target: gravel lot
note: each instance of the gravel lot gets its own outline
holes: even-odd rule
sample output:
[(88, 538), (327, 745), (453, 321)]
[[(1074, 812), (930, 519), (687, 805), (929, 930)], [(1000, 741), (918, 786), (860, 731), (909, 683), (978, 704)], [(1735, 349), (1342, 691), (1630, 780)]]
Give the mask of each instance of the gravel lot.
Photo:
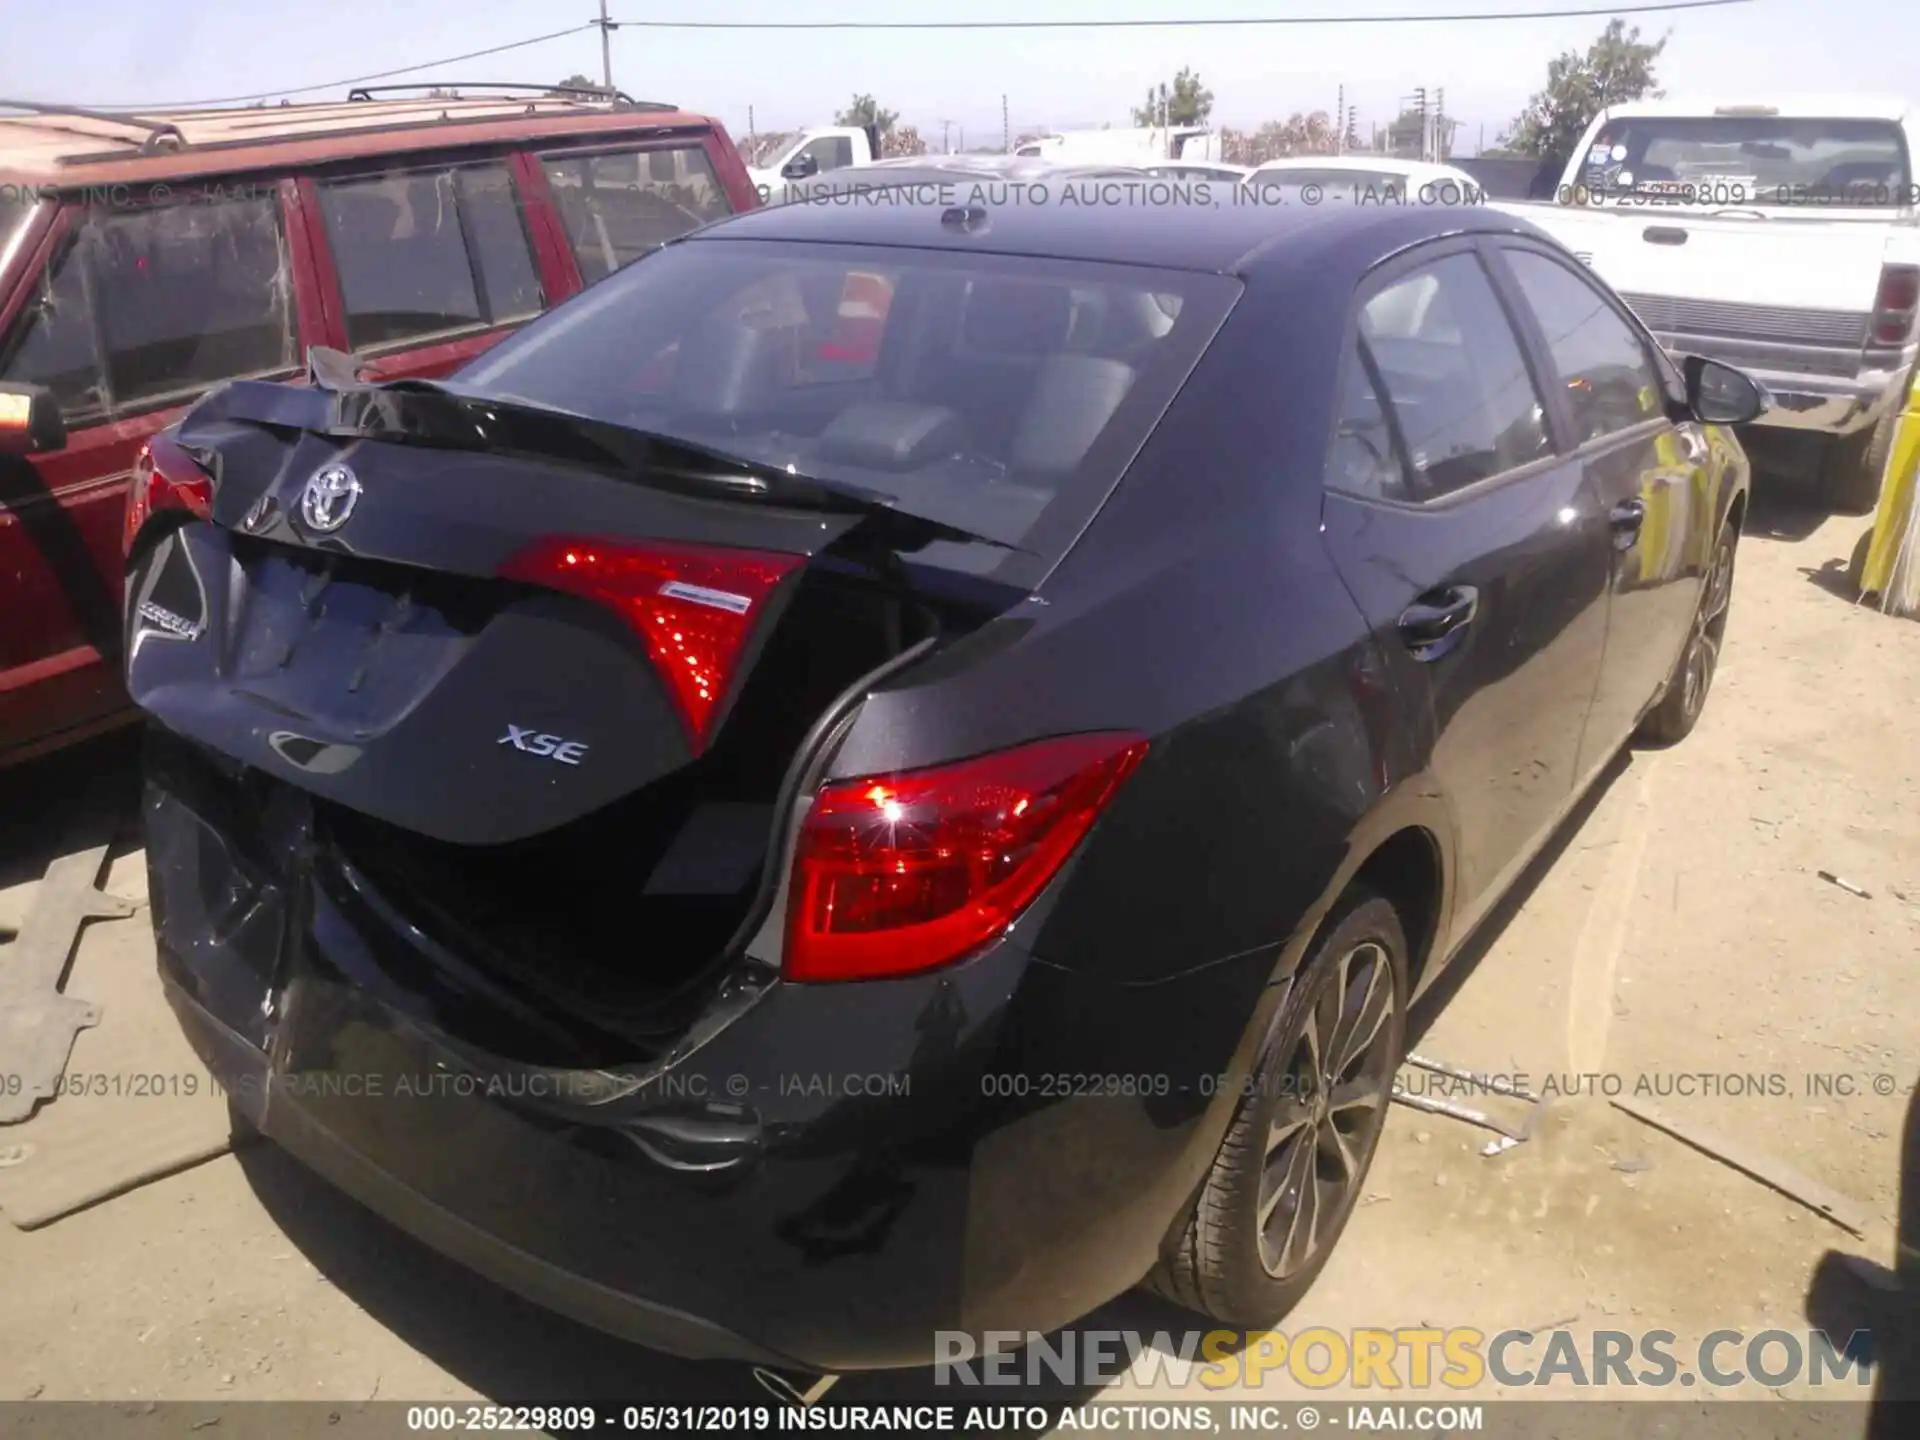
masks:
[[(1396, 1106), (1366, 1200), (1323, 1279), (1285, 1328), (1450, 1325), (1674, 1330), (1682, 1345), (1714, 1329), (1806, 1328), (1815, 1265), (1832, 1249), (1891, 1265), (1903, 1111), (1920, 1067), (1920, 706), (1920, 626), (1851, 606), (1838, 573), (1866, 521), (1811, 516), (1763, 499), (1743, 546), (1724, 664), (1700, 729), (1675, 751), (1631, 754), (1570, 826), (1430, 1015), (1420, 1052), (1558, 1090), (1533, 1141), (1483, 1159), (1484, 1132)], [(252, 1145), (31, 1232), (0, 1228), (0, 1397), (151, 1399), (273, 1398), (566, 1400), (592, 1395), (760, 1394), (742, 1372), (655, 1357), (552, 1318), (429, 1254), (266, 1147)], [(1642, 1098), (1768, 1154), (1861, 1203), (1873, 1219), (1859, 1241), (1802, 1206), (1612, 1108), (1607, 1090)], [(107, 744), (49, 778), (10, 776), (0, 794), (0, 940), (22, 921), (67, 776), (125, 765), (126, 746)], [(136, 983), (152, 964), (144, 918), (91, 926), (76, 964), (96, 987)], [(847, 1379), (833, 1394), (843, 1402), (931, 1395), (924, 1375)], [(1182, 1328), (1188, 1321), (1131, 1296), (1089, 1325)], [(144, 895), (140, 857), (117, 858), (108, 889)], [(1870, 892), (1865, 899), (1818, 877), (1824, 869)], [(1272, 1393), (1298, 1393), (1276, 1373)]]

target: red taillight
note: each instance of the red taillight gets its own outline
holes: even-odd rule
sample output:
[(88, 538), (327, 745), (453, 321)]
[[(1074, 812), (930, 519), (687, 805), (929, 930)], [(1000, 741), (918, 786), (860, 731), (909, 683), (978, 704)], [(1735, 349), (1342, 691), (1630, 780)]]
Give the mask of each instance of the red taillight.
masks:
[(822, 790), (802, 822), (791, 881), (783, 971), (788, 980), (810, 982), (870, 979), (921, 971), (958, 959), (1004, 931), (1050, 880), (1148, 749), (1146, 740), (1134, 734), (1100, 733), (1060, 737), (938, 768), (838, 782)]
[(800, 555), (651, 542), (641, 546), (556, 536), (540, 542), (513, 557), (501, 571), (504, 577), (581, 596), (613, 609), (642, 638), (679, 711), (695, 754), (703, 750), (763, 603), (783, 578), (805, 561)]
[(170, 509), (183, 509), (203, 519), (211, 516), (213, 496), (212, 479), (184, 448), (163, 434), (154, 435), (137, 457), (125, 507), (123, 525), (123, 554), (129, 554), (139, 530), (153, 514)]
[(1874, 343), (1888, 345), (1903, 345), (1913, 332), (1916, 310), (1920, 310), (1920, 267), (1901, 265), (1885, 265), (1882, 269), (1872, 317), (1872, 335)]

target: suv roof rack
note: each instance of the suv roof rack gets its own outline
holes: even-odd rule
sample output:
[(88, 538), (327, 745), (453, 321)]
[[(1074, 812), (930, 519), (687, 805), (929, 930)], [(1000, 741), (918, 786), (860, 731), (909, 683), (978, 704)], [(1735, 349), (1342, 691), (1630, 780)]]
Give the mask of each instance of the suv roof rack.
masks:
[[(354, 87), (347, 96), (350, 102), (370, 101), (375, 95), (428, 91), (438, 89), (455, 92), (476, 91), (497, 91), (530, 93), (542, 96), (610, 101), (619, 107), (670, 113), (678, 108), (674, 105), (653, 101), (638, 101), (623, 91), (594, 86), (545, 85), (523, 82), (480, 82), (469, 84), (441, 81)], [(457, 93), (445, 98), (480, 99), (485, 95)]]
[(70, 105), (6, 99), (0, 99), (0, 110), (15, 110), (48, 117), (70, 117), (129, 127), (147, 132), (145, 140), (138, 143), (142, 154), (159, 153), (185, 147), (186, 138), (179, 128), (169, 122), (150, 120), (131, 114), (114, 114)]

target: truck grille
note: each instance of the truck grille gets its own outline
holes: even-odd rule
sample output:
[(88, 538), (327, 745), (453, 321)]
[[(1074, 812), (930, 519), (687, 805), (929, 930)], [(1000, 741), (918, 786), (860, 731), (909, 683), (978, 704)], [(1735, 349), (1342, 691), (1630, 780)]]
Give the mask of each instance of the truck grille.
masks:
[(1860, 350), (1868, 341), (1870, 318), (1868, 313), (1710, 301), (1622, 292), (1622, 297), (1649, 328), (1664, 335), (1681, 334)]

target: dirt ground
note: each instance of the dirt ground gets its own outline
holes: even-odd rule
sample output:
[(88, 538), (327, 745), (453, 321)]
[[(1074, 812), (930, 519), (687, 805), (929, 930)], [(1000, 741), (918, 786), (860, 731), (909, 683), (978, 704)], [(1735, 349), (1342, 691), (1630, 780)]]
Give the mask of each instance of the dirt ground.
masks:
[[(1815, 1266), (1834, 1249), (1891, 1264), (1903, 1109), (1920, 1068), (1920, 709), (1920, 626), (1851, 605), (1839, 573), (1866, 521), (1825, 518), (1762, 500), (1743, 546), (1723, 666), (1701, 727), (1678, 749), (1627, 756), (1563, 834), (1429, 1013), (1419, 1052), (1558, 1091), (1529, 1143), (1483, 1158), (1484, 1131), (1395, 1106), (1365, 1200), (1324, 1277), (1284, 1328), (1439, 1325), (1675, 1331), (1682, 1346), (1714, 1329), (1806, 1329)], [(425, 1251), (265, 1146), (246, 1147), (28, 1233), (0, 1224), (0, 1398), (572, 1399), (587, 1396), (761, 1395), (736, 1367), (689, 1365), (630, 1348), (543, 1313)], [(1763, 1152), (1860, 1203), (1871, 1219), (1863, 1239), (1609, 1105), (1616, 1089)], [(108, 977), (151, 964), (143, 919), (93, 925), (77, 961)], [(0, 937), (20, 922), (31, 893), (21, 847), (35, 817), (13, 813), (0, 830)], [(848, 1378), (833, 1394), (844, 1402), (928, 1394), (924, 1375)], [(1131, 1295), (1087, 1325), (1182, 1329), (1190, 1321)], [(144, 894), (137, 854), (116, 860), (109, 889)], [(1865, 899), (1819, 877), (1824, 869), (1869, 893)], [(1299, 1393), (1276, 1373), (1272, 1393)]]

